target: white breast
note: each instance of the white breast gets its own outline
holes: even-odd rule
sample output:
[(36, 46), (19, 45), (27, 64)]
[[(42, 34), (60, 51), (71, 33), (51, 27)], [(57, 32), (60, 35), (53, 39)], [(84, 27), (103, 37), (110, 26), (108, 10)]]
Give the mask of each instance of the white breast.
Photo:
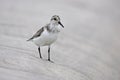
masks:
[(59, 33), (55, 33), (49, 32), (45, 29), (43, 33), (42, 33), (40, 37), (33, 39), (33, 42), (38, 46), (45, 46), (50, 45), (54, 42), (56, 41), (58, 34)]

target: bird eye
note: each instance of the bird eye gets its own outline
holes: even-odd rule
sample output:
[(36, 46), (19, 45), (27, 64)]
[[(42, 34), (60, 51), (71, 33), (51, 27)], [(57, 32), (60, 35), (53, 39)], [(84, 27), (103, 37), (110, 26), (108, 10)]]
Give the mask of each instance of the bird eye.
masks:
[(57, 20), (55, 17), (54, 20)]

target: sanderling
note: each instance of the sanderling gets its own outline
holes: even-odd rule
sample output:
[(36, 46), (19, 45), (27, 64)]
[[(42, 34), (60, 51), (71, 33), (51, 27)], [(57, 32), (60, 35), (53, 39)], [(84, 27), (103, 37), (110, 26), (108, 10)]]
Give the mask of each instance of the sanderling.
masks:
[(39, 51), (40, 58), (42, 58), (41, 52), (40, 49), (41, 46), (48, 46), (48, 61), (52, 61), (50, 59), (50, 48), (51, 44), (55, 42), (57, 39), (58, 34), (60, 31), (60, 26), (57, 25), (61, 25), (64, 29), (64, 27), (60, 21), (60, 17), (57, 15), (56, 15), (52, 16), (52, 17), (49, 24), (48, 24), (44, 26), (40, 29), (29, 39), (26, 41), (31, 41), (35, 43), (38, 47), (38, 51)]

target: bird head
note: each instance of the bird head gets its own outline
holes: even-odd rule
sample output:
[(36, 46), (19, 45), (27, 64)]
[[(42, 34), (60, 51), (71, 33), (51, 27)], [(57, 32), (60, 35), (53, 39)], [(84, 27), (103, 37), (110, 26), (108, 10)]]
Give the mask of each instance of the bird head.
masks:
[(54, 15), (53, 17), (52, 15), (51, 22), (54, 24), (58, 24), (62, 26), (64, 28), (63, 24), (61, 23), (60, 18), (58, 15)]

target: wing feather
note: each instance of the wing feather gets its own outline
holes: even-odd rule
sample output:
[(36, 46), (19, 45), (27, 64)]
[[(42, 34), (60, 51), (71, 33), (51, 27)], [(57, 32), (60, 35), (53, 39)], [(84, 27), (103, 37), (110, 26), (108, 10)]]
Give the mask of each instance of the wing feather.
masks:
[(40, 29), (29, 39), (26, 41), (29, 41), (41, 35), (44, 30), (44, 27), (43, 27)]

